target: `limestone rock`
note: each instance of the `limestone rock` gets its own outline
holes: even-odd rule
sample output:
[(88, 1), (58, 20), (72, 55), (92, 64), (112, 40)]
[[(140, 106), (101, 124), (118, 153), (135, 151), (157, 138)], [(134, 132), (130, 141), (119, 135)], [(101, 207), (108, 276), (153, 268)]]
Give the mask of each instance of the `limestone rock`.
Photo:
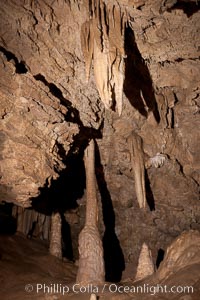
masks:
[(180, 236), (176, 238), (173, 242), (167, 249), (164, 259), (159, 268), (157, 274), (158, 281), (167, 280), (173, 273), (185, 270), (190, 266), (196, 264), (200, 266), (200, 259), (199, 255), (200, 247), (200, 235), (199, 231), (191, 230), (189, 231), (183, 232)]
[(135, 281), (143, 279), (147, 277), (148, 276), (152, 275), (154, 272), (154, 265), (153, 263), (151, 251), (149, 249), (146, 243), (143, 243), (138, 261), (137, 272), (135, 277)]
[(62, 250), (61, 241), (62, 237), (61, 232), (61, 218), (59, 213), (57, 212), (55, 213), (53, 213), (51, 217), (51, 225), (50, 242), (49, 251), (51, 255), (55, 256), (59, 258), (62, 258)]

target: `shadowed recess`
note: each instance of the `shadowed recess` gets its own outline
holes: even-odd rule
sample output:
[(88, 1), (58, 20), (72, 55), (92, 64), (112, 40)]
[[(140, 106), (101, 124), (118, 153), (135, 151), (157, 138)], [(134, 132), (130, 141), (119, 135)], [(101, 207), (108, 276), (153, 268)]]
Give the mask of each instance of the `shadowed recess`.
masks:
[(161, 247), (158, 251), (156, 262), (156, 267), (159, 268), (161, 262), (163, 261), (165, 252)]
[(2, 47), (0, 47), (0, 52), (2, 52), (6, 57), (8, 61), (9, 61), (13, 60), (14, 62), (15, 67), (16, 69), (16, 73), (21, 74), (23, 74), (28, 72), (27, 68), (25, 64), (25, 62), (21, 61), (19, 61), (15, 55), (11, 52)]
[(104, 175), (103, 167), (101, 163), (99, 149), (96, 143), (96, 174), (97, 182), (102, 201), (103, 219), (105, 227), (105, 230), (103, 238), (104, 257), (105, 265), (105, 280), (112, 282), (119, 282), (121, 279), (123, 270), (125, 269), (125, 262), (123, 253), (121, 248), (120, 243), (115, 232), (115, 215), (111, 197), (109, 192), (107, 186)]
[(40, 195), (37, 197), (32, 199), (32, 206), (35, 210), (47, 215), (51, 215), (52, 212), (58, 211), (63, 214), (67, 209), (76, 208), (77, 206), (76, 200), (82, 197), (84, 192), (85, 186), (85, 171), (84, 167), (83, 156), (80, 154), (72, 156), (68, 161), (67, 167), (61, 171), (58, 178), (51, 181), (50, 186), (46, 181), (46, 185), (40, 189)]
[(15, 218), (12, 215), (12, 210), (13, 204), (9, 203), (2, 202), (0, 205), (0, 234), (6, 235), (10, 235), (15, 234), (17, 226), (17, 222)]
[(155, 202), (152, 190), (151, 188), (150, 181), (149, 179), (147, 170), (145, 170), (145, 179), (146, 195), (147, 203), (151, 211), (155, 210)]
[(156, 121), (159, 123), (160, 119), (159, 113), (158, 111), (156, 99), (154, 93), (152, 81), (149, 71), (145, 62), (140, 53), (135, 40), (134, 34), (131, 28), (127, 27), (125, 30), (125, 53), (127, 57), (125, 59), (125, 73), (124, 88), (124, 92), (133, 107), (140, 112), (143, 116), (147, 117), (149, 111), (153, 111), (154, 116)]
[(72, 261), (74, 259), (72, 243), (71, 230), (70, 226), (66, 220), (63, 214), (61, 214), (62, 226), (62, 256), (67, 258)]
[(190, 1), (184, 0), (186, 1), (179, 0), (181, 1), (177, 1), (177, 3), (175, 3), (172, 7), (167, 9), (168, 12), (170, 12), (174, 10), (183, 10), (183, 12), (188, 16), (186, 17), (190, 17), (194, 14), (197, 13), (200, 9), (200, 3), (199, 3), (196, 1)]

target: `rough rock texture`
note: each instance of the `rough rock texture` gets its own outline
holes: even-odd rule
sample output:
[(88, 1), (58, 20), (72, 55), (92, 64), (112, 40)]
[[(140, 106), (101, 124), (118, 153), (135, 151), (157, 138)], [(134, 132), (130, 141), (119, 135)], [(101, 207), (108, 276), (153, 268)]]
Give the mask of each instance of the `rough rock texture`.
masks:
[[(168, 299), (181, 300), (199, 300), (200, 286), (200, 259), (199, 255), (200, 239), (200, 235), (198, 231), (189, 231), (184, 233), (173, 241), (169, 247), (166, 255), (156, 274), (154, 274), (143, 281), (133, 282), (129, 280), (128, 282), (119, 283), (119, 287), (128, 287), (136, 292), (126, 293), (110, 293), (106, 288), (103, 292), (103, 286), (99, 286), (99, 292), (90, 289), (86, 292), (78, 293), (73, 293), (72, 288), (75, 281), (76, 267), (71, 262), (64, 262), (54, 257), (47, 254), (47, 245), (44, 241), (30, 240), (25, 239), (23, 236), (19, 235), (11, 237), (0, 236), (0, 275), (1, 283), (0, 290), (2, 298), (15, 300), (26, 299), (35, 299), (62, 300), (66, 299), (75, 300), (87, 300), (91, 299), (91, 293), (95, 293), (98, 300), (128, 300), (132, 299), (136, 300), (145, 299), (168, 300)], [(166, 292), (162, 292), (161, 286), (164, 290), (165, 285), (169, 292), (171, 287), (177, 287), (179, 292), (174, 293)], [(47, 291), (47, 287), (51, 287), (51, 283), (60, 283), (56, 292), (56, 288), (49, 293)], [(60, 286), (69, 287), (69, 291), (62, 296), (62, 292), (58, 292)], [(35, 286), (39, 283), (46, 285), (46, 292), (42, 288), (38, 293)], [(141, 288), (146, 284), (146, 292), (141, 292)], [(180, 292), (182, 287), (186, 287), (185, 292)], [(29, 290), (30, 285), (33, 285), (33, 291)], [(153, 287), (147, 293), (147, 287)], [(160, 290), (156, 289), (159, 285)]]
[(86, 192), (87, 196), (86, 203), (86, 218), (84, 227), (80, 233), (79, 238), (79, 258), (77, 278), (77, 283), (86, 285), (93, 283), (100, 283), (104, 282), (105, 278), (105, 273), (102, 242), (99, 234), (98, 225), (98, 211), (97, 194), (96, 187), (95, 164), (95, 141), (91, 140), (87, 148), (86, 149), (84, 158), (85, 162), (86, 176)]
[(192, 230), (182, 233), (179, 237), (175, 239), (171, 245), (167, 249), (166, 254), (163, 261), (160, 266), (156, 275), (156, 278), (158, 278), (159, 282), (166, 281), (172, 274), (181, 272), (181, 270), (188, 268), (196, 264), (196, 268), (200, 270), (200, 259), (199, 255), (200, 245), (200, 236), (199, 231)]
[(50, 254), (55, 256), (59, 258), (62, 258), (62, 246), (61, 221), (61, 217), (59, 213), (57, 212), (51, 215), (51, 226), (50, 243), (49, 250)]
[(140, 254), (138, 261), (137, 271), (136, 273), (135, 280), (140, 280), (153, 274), (154, 272), (154, 264), (153, 264), (151, 252), (145, 242), (142, 246)]
[(2, 185), (1, 200), (12, 201), (24, 206), (30, 206), (29, 199), (38, 195), (38, 188), (44, 185), (47, 179), (55, 178), (64, 166), (60, 156), (67, 155), (74, 138), (84, 126), (98, 128), (101, 122), (101, 113), (102, 107), (93, 84), (86, 85), (84, 74), (84, 65), (80, 48), (80, 34), (79, 30), (84, 19), (84, 8), (80, 10), (79, 4), (59, 2), (54, 4), (52, 9), (51, 3), (41, 1), (30, 3), (15, 1), (1, 1), (0, 17), (1, 21), (0, 31), (1, 73), (1, 129)]
[[(199, 1), (125, 0), (117, 1), (127, 19), (124, 36), (125, 63), (122, 113), (120, 118), (114, 107), (106, 111), (97, 91), (92, 64), (89, 82), (85, 78), (85, 59), (81, 49), (81, 29), (83, 24), (90, 19), (88, 1), (80, 0), (34, 1), (0, 0), (0, 94), (1, 130), (0, 134), (1, 146), (1, 183), (0, 200), (14, 203), (26, 207), (31, 206), (31, 199), (40, 195), (42, 188), (51, 189), (53, 184), (69, 166), (69, 158), (73, 158), (83, 152), (89, 139), (96, 136), (98, 147), (97, 152), (96, 172), (103, 209), (102, 216), (104, 220), (101, 225), (102, 236), (107, 229), (104, 239), (114, 237), (111, 259), (122, 273), (124, 260), (134, 276), (141, 246), (146, 241), (152, 251), (154, 264), (159, 250), (165, 250), (171, 241), (183, 231), (189, 229), (200, 229), (200, 208), (199, 203), (200, 163), (200, 122), (199, 35), (200, 28), (199, 15)], [(143, 148), (147, 160), (159, 153), (167, 157), (165, 164), (159, 168), (152, 167), (145, 171), (146, 191), (148, 210), (140, 210), (136, 197), (130, 151), (128, 144), (128, 137), (133, 130), (142, 138)], [(72, 239), (77, 240), (77, 235), (84, 223), (84, 200), (80, 200), (79, 213), (79, 224), (72, 227)], [(117, 2), (104, 0), (105, 6)], [(68, 182), (64, 181), (65, 191), (69, 189)], [(68, 197), (65, 203), (71, 202)]]

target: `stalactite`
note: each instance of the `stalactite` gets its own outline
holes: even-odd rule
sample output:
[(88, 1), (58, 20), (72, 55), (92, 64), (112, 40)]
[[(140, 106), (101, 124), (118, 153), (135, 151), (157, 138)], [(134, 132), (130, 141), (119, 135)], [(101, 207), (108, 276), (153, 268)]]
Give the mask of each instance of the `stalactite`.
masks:
[(49, 250), (50, 254), (55, 256), (59, 258), (63, 257), (62, 256), (61, 238), (61, 218), (59, 213), (57, 212), (58, 213), (53, 213), (51, 219), (51, 228), (50, 241), (50, 245)]
[(123, 86), (124, 78), (124, 59), (125, 55), (124, 48), (124, 29), (126, 20), (125, 15), (121, 10), (120, 5), (117, 3), (111, 5), (109, 4), (106, 5), (103, 0), (92, 0), (89, 14), (90, 16), (90, 21), (86, 21), (82, 26), (81, 37), (81, 43), (85, 61), (86, 77), (88, 82), (92, 58), (93, 58), (95, 80), (100, 97), (106, 108), (110, 110), (113, 106), (113, 97), (114, 97), (119, 115), (121, 115), (122, 111)]
[(143, 243), (139, 258), (138, 262), (137, 273), (136, 271), (135, 281), (144, 279), (144, 278), (153, 274), (154, 272), (154, 266), (152, 258), (152, 256), (151, 252), (146, 244), (147, 243)]
[(87, 82), (88, 82), (90, 74), (90, 71), (92, 60), (94, 48), (94, 41), (93, 32), (93, 28), (91, 25), (91, 21), (87, 21), (82, 25), (81, 32), (81, 44), (84, 56), (85, 62), (86, 78)]
[(97, 225), (98, 217), (98, 210), (96, 188), (95, 165), (95, 147), (94, 140), (91, 140), (86, 150), (85, 155), (86, 184), (86, 218), (85, 225), (79, 236), (79, 265), (77, 277), (77, 282), (83, 284), (94, 283), (100, 283), (104, 281), (105, 272), (104, 269), (103, 251), (102, 244), (99, 233)]
[(142, 144), (142, 140), (140, 136), (133, 132), (132, 133), (127, 140), (129, 140), (129, 144), (131, 156), (132, 168), (134, 173), (135, 187), (136, 194), (140, 209), (141, 208), (145, 208), (146, 206), (146, 199), (145, 178), (145, 166), (143, 149)]

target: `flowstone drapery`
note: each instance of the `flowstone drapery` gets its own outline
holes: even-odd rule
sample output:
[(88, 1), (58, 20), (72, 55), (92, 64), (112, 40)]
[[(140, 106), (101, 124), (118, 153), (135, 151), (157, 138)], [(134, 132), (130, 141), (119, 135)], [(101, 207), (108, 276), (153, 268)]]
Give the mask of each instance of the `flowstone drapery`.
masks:
[(100, 97), (106, 108), (111, 109), (115, 106), (113, 99), (114, 97), (119, 115), (122, 113), (122, 103), (124, 76), (124, 59), (125, 55), (124, 46), (124, 30), (126, 18), (125, 19), (125, 14), (118, 3), (106, 4), (101, 0), (92, 0), (89, 9), (89, 16), (90, 20), (85, 22), (82, 26), (81, 37), (82, 50), (85, 58), (86, 79), (89, 80), (89, 77), (92, 60), (93, 58), (95, 81)]
[(85, 159), (86, 181), (86, 218), (85, 225), (79, 236), (79, 265), (77, 277), (77, 282), (82, 284), (93, 283), (100, 283), (104, 281), (105, 272), (104, 269), (104, 264), (102, 243), (100, 238), (98, 229), (97, 225), (98, 217), (98, 211), (96, 189), (95, 164), (95, 147), (94, 140), (91, 140), (85, 152)]
[(50, 242), (50, 246), (49, 248), (50, 254), (55, 256), (59, 258), (62, 258), (62, 252), (61, 241), (62, 237), (61, 232), (61, 217), (59, 213), (57, 212), (55, 213), (53, 213), (51, 219), (51, 227)]

